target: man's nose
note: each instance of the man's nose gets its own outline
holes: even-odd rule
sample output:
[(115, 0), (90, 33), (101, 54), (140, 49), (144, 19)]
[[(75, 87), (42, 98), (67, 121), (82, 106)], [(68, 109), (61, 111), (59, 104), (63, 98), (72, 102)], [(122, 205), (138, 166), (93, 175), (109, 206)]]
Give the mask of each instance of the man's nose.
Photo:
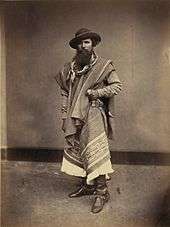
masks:
[(86, 48), (84, 47), (86, 46), (84, 42), (82, 42), (82, 48)]

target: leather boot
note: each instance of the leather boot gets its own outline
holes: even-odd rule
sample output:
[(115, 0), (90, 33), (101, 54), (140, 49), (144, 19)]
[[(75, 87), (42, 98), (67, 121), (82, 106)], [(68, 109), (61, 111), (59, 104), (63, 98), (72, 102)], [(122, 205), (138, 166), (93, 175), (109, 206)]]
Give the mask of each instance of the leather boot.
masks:
[(83, 180), (82, 184), (79, 186), (77, 190), (69, 194), (69, 197), (72, 198), (79, 197), (87, 195), (92, 195), (95, 191), (95, 185), (87, 185), (85, 181), (86, 180)]
[(102, 211), (103, 207), (104, 207), (105, 203), (107, 203), (110, 197), (107, 187), (106, 182), (105, 176), (104, 175), (100, 175), (97, 179), (96, 177), (96, 191), (94, 193), (94, 202), (92, 206), (91, 212), (94, 213), (100, 213), (98, 212)]

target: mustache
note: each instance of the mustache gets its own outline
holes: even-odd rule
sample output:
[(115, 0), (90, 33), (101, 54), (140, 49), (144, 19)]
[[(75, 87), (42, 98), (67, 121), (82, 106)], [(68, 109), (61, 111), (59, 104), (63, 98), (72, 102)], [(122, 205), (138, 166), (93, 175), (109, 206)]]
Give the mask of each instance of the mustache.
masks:
[(85, 49), (80, 49), (82, 50), (77, 50), (77, 55), (79, 56), (80, 55), (91, 56), (92, 55), (92, 51), (89, 51)]

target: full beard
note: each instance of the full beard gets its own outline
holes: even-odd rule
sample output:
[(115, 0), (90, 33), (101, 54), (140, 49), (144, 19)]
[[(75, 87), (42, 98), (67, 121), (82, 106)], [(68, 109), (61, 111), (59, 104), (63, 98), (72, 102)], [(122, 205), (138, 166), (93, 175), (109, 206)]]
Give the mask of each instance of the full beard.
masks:
[(75, 58), (76, 64), (81, 68), (85, 66), (85, 65), (89, 65), (91, 60), (92, 55), (92, 51), (89, 52), (89, 51), (82, 49), (84, 50), (78, 50), (76, 55)]

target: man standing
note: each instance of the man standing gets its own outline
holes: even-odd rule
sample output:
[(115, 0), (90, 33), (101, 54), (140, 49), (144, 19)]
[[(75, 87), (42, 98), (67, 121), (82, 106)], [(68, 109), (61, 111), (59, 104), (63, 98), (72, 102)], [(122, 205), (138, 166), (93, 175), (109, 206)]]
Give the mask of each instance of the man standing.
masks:
[(114, 96), (118, 94), (121, 89), (121, 83), (117, 75), (113, 64), (111, 60), (105, 59), (100, 57), (95, 53), (94, 48), (101, 40), (100, 35), (87, 29), (83, 28), (77, 31), (74, 38), (69, 42), (70, 46), (76, 50), (76, 53), (71, 62), (65, 64), (63, 68), (55, 78), (61, 89), (62, 101), (62, 114), (63, 124), (62, 128), (65, 134), (65, 142), (64, 153), (61, 170), (62, 171), (70, 175), (80, 177), (82, 180), (80, 187), (68, 196), (72, 198), (87, 195), (94, 195), (94, 200), (91, 211), (94, 213), (98, 213), (102, 210), (104, 205), (109, 199), (109, 194), (106, 182), (108, 174), (113, 172), (113, 171), (110, 159), (110, 154), (108, 142), (108, 138), (113, 139), (114, 125), (113, 106)]

